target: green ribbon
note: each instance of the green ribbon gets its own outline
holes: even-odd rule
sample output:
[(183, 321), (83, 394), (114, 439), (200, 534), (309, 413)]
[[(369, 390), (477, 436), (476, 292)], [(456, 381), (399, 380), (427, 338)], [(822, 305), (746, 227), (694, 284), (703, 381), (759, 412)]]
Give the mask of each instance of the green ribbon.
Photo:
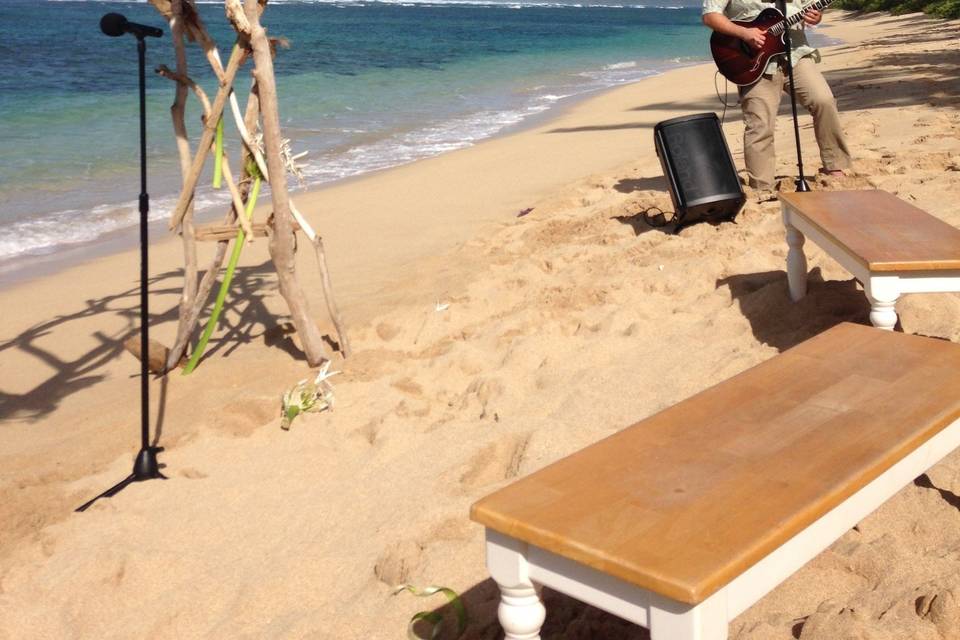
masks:
[[(244, 244), (245, 234), (241, 227), (238, 232), (224, 278), (219, 289), (215, 304), (200, 340), (183, 370), (182, 375), (188, 375), (194, 370), (202, 356), (208, 341), (214, 331), (221, 312)], [(262, 180), (257, 173), (252, 191), (248, 198), (245, 212), (240, 215), (245, 215), (247, 220), (251, 219), (259, 194)]]
[[(458, 594), (449, 588), (438, 586), (430, 586), (419, 588), (409, 584), (401, 584), (394, 589), (394, 595), (405, 590), (418, 597), (428, 597), (441, 592), (447, 599), (457, 616), (457, 633), (454, 639), (458, 638), (465, 632), (468, 622), (466, 607)], [(430, 640), (435, 640), (439, 635), (442, 628), (443, 617), (438, 611), (420, 611), (413, 615), (408, 625), (408, 639), (413, 640), (424, 640), (414, 632), (414, 625), (421, 620), (428, 622), (432, 625), (430, 636)]]
[(222, 171), (223, 149), (224, 145), (223, 132), (224, 122), (222, 116), (218, 122), (216, 131), (215, 146), (214, 172), (212, 185), (214, 189), (220, 189), (222, 184)]

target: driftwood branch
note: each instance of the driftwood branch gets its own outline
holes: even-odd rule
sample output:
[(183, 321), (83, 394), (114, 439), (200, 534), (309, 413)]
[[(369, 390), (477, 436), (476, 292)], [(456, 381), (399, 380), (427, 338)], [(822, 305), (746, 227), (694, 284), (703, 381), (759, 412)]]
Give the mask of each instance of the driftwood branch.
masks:
[[(161, 65), (156, 73), (177, 83), (176, 98), (171, 109), (182, 174), (182, 191), (170, 216), (170, 229), (179, 229), (183, 237), (186, 269), (177, 338), (167, 357), (167, 369), (174, 367), (184, 354), (221, 269), (229, 241), (235, 238), (238, 224), (249, 238), (268, 236), (269, 248), (278, 276), (280, 292), (287, 303), (309, 363), (315, 366), (328, 359), (320, 331), (309, 315), (307, 300), (295, 272), (296, 231), (302, 230), (313, 245), (319, 265), (328, 311), (339, 335), (341, 349), (346, 357), (351, 351), (344, 326), (333, 297), (322, 239), (310, 226), (291, 199), (287, 187), (287, 163), (295, 163), (281, 135), (273, 56), (285, 40), (269, 38), (259, 20), (267, 0), (224, 0), (227, 17), (239, 35), (225, 67), (216, 46), (205, 27), (192, 0), (149, 0), (169, 21), (173, 32), (177, 66), (175, 71)], [(195, 228), (193, 221), (193, 197), (208, 154), (215, 148), (214, 139), (227, 102), (243, 142), (240, 161), (241, 175), (235, 177), (225, 152), (221, 164), (232, 203), (222, 224)], [(201, 87), (189, 77), (186, 61), (184, 39), (199, 43), (220, 84), (212, 103)], [(253, 223), (245, 218), (244, 209), (253, 180), (252, 171), (270, 183), (274, 210), (266, 223)], [(192, 157), (185, 124), (185, 102), (192, 90), (203, 108), (203, 129)], [(243, 116), (233, 86), (238, 73), (251, 51), (254, 59), (254, 80)], [(216, 253), (202, 278), (197, 283), (196, 241), (217, 241)], [(262, 149), (256, 132), (262, 130)]]
[(292, 228), (293, 217), (291, 212), (282, 155), (282, 137), (280, 127), (278, 102), (270, 43), (260, 21), (260, 7), (257, 0), (246, 0), (244, 7), (246, 16), (250, 26), (250, 44), (253, 51), (255, 77), (259, 88), (264, 144), (269, 172), (272, 201), (274, 213), (274, 232), (269, 239), (269, 249), (277, 271), (280, 290), (290, 309), (291, 317), (299, 335), (309, 364), (316, 367), (329, 359), (319, 330), (309, 314), (309, 307), (295, 272), (295, 240)]
[[(203, 50), (207, 59), (219, 82), (223, 84), (225, 76), (225, 71), (219, 57), (215, 43), (206, 29), (200, 17), (192, 3), (180, 0), (184, 29), (189, 40), (198, 43)], [(173, 15), (173, 3), (177, 0), (149, 0), (152, 5), (169, 21)]]
[[(297, 208), (292, 198), (290, 198), (290, 208), (295, 220), (296, 227), (303, 231), (314, 246), (328, 311), (337, 331), (340, 345), (344, 357), (349, 357), (352, 351), (342, 318), (335, 300), (324, 248), (322, 243), (322, 239), (312, 228)], [(249, 132), (240, 113), (234, 92), (231, 96), (231, 108), (238, 131), (249, 153), (255, 160), (264, 179), (269, 180), (269, 171), (259, 147), (255, 142)], [(259, 234), (252, 234), (246, 229), (247, 237), (250, 241)], [(205, 98), (205, 94), (197, 87), (202, 102)], [(224, 165), (225, 177), (229, 170), (225, 160)], [(180, 80), (195, 86), (188, 78)], [(242, 223), (246, 220), (242, 215), (238, 217)], [(207, 236), (205, 240), (211, 238)]]
[[(184, 289), (181, 299), (178, 327), (173, 349), (167, 354), (168, 368), (173, 368), (183, 356), (190, 338), (196, 327), (197, 320), (211, 290), (217, 274), (226, 254), (226, 243), (219, 247), (202, 283), (197, 284), (196, 232), (192, 218), (192, 202), (181, 224), (181, 235), (183, 239), (185, 255), (185, 276)], [(177, 135), (182, 174), (185, 182), (190, 170), (191, 159), (184, 119), (186, 93), (188, 89), (193, 90), (202, 107), (205, 123), (209, 118), (212, 107), (204, 90), (188, 76), (181, 26), (179, 19), (180, 0), (172, 2), (173, 14), (171, 28), (174, 34), (178, 71), (172, 71), (163, 64), (155, 70), (159, 75), (178, 82), (177, 100), (171, 109), (174, 114), (174, 125)], [(237, 211), (243, 212), (243, 198), (233, 180), (227, 161), (224, 156), (224, 175), (232, 196), (232, 206)], [(243, 215), (233, 214), (252, 240), (252, 229)]]
[(253, 238), (253, 231), (251, 227), (251, 223), (244, 214), (244, 198), (233, 178), (226, 152), (224, 151), (222, 158), (222, 164), (223, 178), (226, 182), (233, 201), (233, 207), (237, 213), (236, 219), (246, 235), (248, 242), (252, 242)]
[[(155, 71), (158, 75), (179, 83), (182, 87), (178, 91), (185, 91), (187, 87), (194, 92), (201, 105), (205, 117), (211, 112), (211, 104), (205, 91), (194, 81), (186, 74), (171, 70), (165, 65), (160, 64), (156, 67)], [(188, 157), (187, 171), (190, 166)]]
[[(308, 237), (315, 250), (328, 312), (335, 326), (343, 355), (348, 358), (352, 352), (343, 321), (334, 297), (330, 274), (321, 237), (315, 232), (290, 197), (289, 205), (296, 224)], [(239, 133), (247, 148), (255, 159), (262, 176), (269, 181), (270, 173), (259, 147), (254, 141), (239, 117), (239, 109), (234, 99), (231, 105)], [(237, 30), (250, 35), (250, 24), (245, 15), (240, 19), (230, 18)], [(240, 0), (227, 0), (227, 16), (238, 15), (237, 9), (240, 5)], [(272, 46), (271, 54), (276, 50)]]
[[(172, 71), (164, 65), (159, 65), (156, 69), (157, 74), (177, 82), (193, 90), (202, 106), (204, 114), (204, 121), (208, 119), (212, 108), (205, 91), (188, 76), (182, 73)], [(225, 151), (222, 158), (223, 177), (231, 195), (233, 207), (241, 213), (244, 209), (243, 199), (237, 186), (234, 181), (228, 158)], [(237, 214), (237, 221), (246, 234), (251, 235), (251, 227), (245, 216)], [(190, 159), (188, 155), (184, 176), (190, 170)], [(181, 165), (183, 165), (183, 158), (181, 154)]]
[[(244, 123), (243, 117), (240, 113), (239, 104), (234, 90), (229, 97), (232, 115), (243, 142), (250, 151), (264, 179), (269, 182), (269, 171), (265, 160), (259, 148)], [(205, 114), (209, 114), (212, 110), (209, 99), (203, 89), (188, 76), (172, 71), (164, 65), (159, 65), (156, 69), (156, 73), (162, 76), (186, 85), (194, 92), (201, 103)], [(291, 210), (300, 228), (304, 230), (311, 242), (315, 242), (318, 236), (295, 205), (291, 199)]]
[(234, 48), (230, 58), (222, 81), (209, 113), (205, 119), (203, 130), (191, 168), (184, 182), (180, 196), (172, 212), (169, 227), (172, 231), (179, 226), (187, 209), (192, 202), (196, 186), (214, 139), (218, 122), (231, 91), (234, 77), (246, 58), (246, 49), (238, 44)]
[(251, 28), (244, 11), (244, 7), (240, 0), (225, 0), (225, 9), (227, 17), (237, 32), (245, 35), (249, 37), (251, 32)]
[[(237, 229), (235, 224), (209, 224), (196, 227), (196, 242), (223, 241), (235, 240), (237, 233)], [(272, 230), (269, 222), (252, 223), (252, 235), (255, 237), (269, 237)]]
[(345, 358), (351, 357), (352, 351), (344, 324), (337, 305), (333, 296), (333, 290), (322, 238), (318, 235), (313, 242), (320, 272), (328, 311), (337, 332), (341, 351)]
[(269, 182), (269, 171), (267, 167), (266, 162), (259, 148), (240, 114), (239, 106), (235, 98), (232, 95), (231, 108), (236, 126), (243, 142), (250, 155), (255, 161), (263, 179)]
[[(215, 254), (209, 267), (202, 278), (198, 288), (197, 301), (193, 308), (188, 311), (187, 317), (181, 320), (191, 329), (183, 335), (178, 335), (177, 340), (171, 349), (168, 359), (168, 368), (175, 366), (185, 352), (188, 343), (193, 331), (196, 327), (200, 316), (225, 259), (229, 241), (235, 237), (235, 232), (232, 237), (218, 242)], [(251, 88), (246, 108), (244, 122), (248, 130), (252, 130), (256, 128), (259, 117), (259, 97), (256, 85)], [(241, 167), (244, 167), (240, 184), (241, 195), (246, 199), (250, 182), (246, 169), (248, 157), (245, 147), (241, 152)], [(243, 211), (231, 206), (224, 220), (224, 224), (232, 224), (236, 218), (243, 215)]]
[[(181, 234), (184, 256), (184, 282), (179, 307), (178, 336), (190, 332), (190, 327), (185, 324), (184, 320), (187, 313), (196, 303), (198, 288), (197, 252), (193, 219), (193, 207), (192, 202), (184, 216), (181, 226)], [(171, 114), (180, 164), (182, 180), (184, 185), (189, 171), (192, 157), (185, 120), (185, 113), (188, 94), (188, 85), (182, 82), (177, 85), (175, 93), (175, 100), (171, 108)], [(171, 5), (172, 14), (169, 18), (177, 68), (176, 76), (188, 78), (188, 66), (184, 40), (184, 12), (182, 0), (172, 0)], [(174, 367), (180, 358), (173, 359), (166, 353), (168, 369)]]

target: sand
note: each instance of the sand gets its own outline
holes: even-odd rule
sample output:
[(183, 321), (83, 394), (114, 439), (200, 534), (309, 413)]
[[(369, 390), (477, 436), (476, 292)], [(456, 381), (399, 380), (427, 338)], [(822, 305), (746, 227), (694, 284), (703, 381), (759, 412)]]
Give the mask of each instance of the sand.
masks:
[[(138, 363), (120, 344), (136, 330), (136, 256), (128, 250), (0, 290), (0, 638), (401, 638), (412, 613), (444, 603), (391, 592), (397, 583), (446, 585), (462, 594), (471, 615), (466, 638), (497, 638), (496, 589), (484, 572), (481, 528), (468, 521), (469, 504), (496, 488), (772, 356), (841, 321), (867, 322), (868, 305), (854, 280), (823, 253), (810, 247), (811, 293), (798, 305), (787, 299), (784, 242), (777, 203), (751, 201), (734, 224), (696, 225), (673, 237), (646, 226), (641, 212), (650, 206), (671, 207), (652, 144), (652, 125), (668, 117), (717, 109), (712, 64), (680, 69), (582, 101), (531, 129), (466, 149), (301, 196), (299, 203), (325, 235), (335, 284), (356, 353), (349, 361), (335, 360), (336, 411), (300, 417), (288, 433), (279, 428), (279, 395), (309, 371), (285, 327), (284, 311), (261, 244), (245, 252), (225, 317), (198, 372), (151, 383), (167, 480), (138, 484), (78, 515), (72, 509), (126, 475), (138, 445)], [(960, 455), (953, 455), (899, 494), (734, 622), (729, 637), (739, 640), (960, 639)], [(842, 120), (857, 158), (855, 176), (816, 179), (814, 189), (883, 188), (960, 227), (960, 25), (918, 17), (829, 13), (827, 32), (846, 43), (824, 51), (823, 67), (840, 103)], [(544, 638), (646, 638), (645, 631), (550, 591)], [(155, 338), (171, 344), (180, 285), (178, 243), (157, 242), (151, 263)], [(960, 295), (909, 296), (900, 306), (902, 330), (960, 342)], [(778, 124), (778, 173), (792, 175), (787, 102)], [(312, 256), (299, 256), (316, 316), (324, 310)], [(740, 163), (742, 126), (737, 108), (728, 111), (725, 132)], [(808, 115), (802, 129), (808, 167), (819, 166)]]

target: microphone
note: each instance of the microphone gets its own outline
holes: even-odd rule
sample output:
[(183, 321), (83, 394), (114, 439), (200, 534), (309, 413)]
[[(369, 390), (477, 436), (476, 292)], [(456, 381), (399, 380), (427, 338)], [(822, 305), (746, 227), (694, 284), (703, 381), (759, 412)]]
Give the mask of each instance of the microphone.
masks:
[(126, 33), (130, 33), (141, 39), (144, 37), (160, 37), (164, 34), (161, 29), (128, 21), (126, 17), (117, 13), (107, 13), (101, 18), (100, 27), (103, 33), (108, 36), (115, 37), (119, 37)]

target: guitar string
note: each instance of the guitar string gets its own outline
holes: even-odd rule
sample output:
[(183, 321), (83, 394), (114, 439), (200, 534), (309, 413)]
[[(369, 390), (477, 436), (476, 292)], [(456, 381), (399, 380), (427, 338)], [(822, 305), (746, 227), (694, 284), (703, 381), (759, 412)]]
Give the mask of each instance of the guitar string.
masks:
[(820, 10), (833, 2), (833, 0), (818, 0), (801, 8), (798, 12), (791, 16), (782, 19), (767, 31), (779, 36), (786, 28), (793, 26), (801, 21), (805, 12), (810, 9)]

